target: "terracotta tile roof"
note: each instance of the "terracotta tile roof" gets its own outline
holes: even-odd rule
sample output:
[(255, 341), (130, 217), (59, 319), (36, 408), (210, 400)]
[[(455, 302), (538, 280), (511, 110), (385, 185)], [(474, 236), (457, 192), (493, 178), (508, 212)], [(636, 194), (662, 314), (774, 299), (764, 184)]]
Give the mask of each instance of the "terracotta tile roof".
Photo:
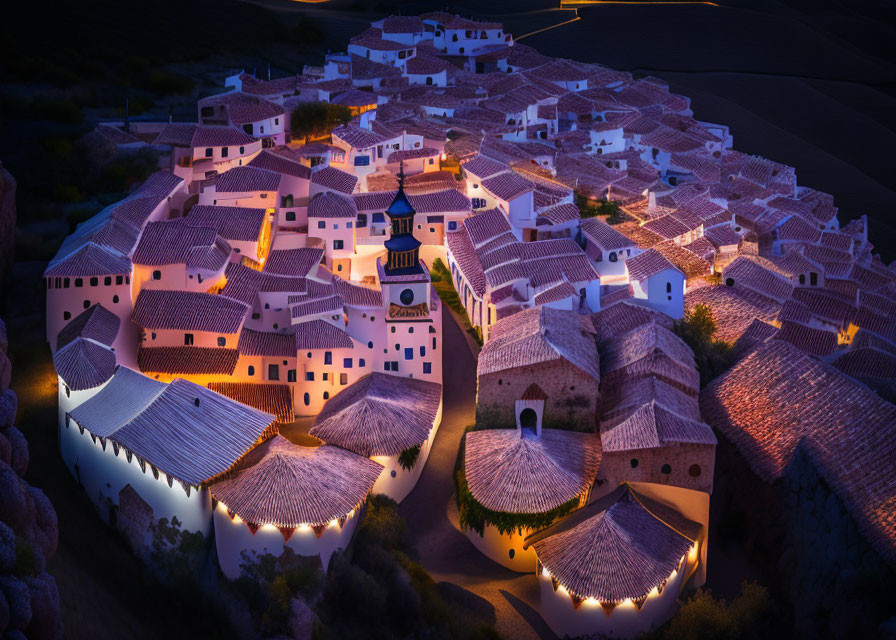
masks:
[(601, 399), (602, 410), (600, 420), (601, 429), (609, 429), (627, 419), (644, 406), (652, 402), (683, 418), (695, 421), (701, 421), (697, 399), (668, 384), (659, 378), (648, 377), (629, 385), (625, 385), (606, 390)]
[(335, 520), (344, 518), (363, 502), (383, 468), (380, 464), (340, 448), (327, 445), (315, 448), (295, 446), (279, 434), (250, 451), (225, 479), (210, 486), (212, 495), (243, 520), (256, 526), (267, 524), (283, 528), (293, 528), (301, 525), (324, 526)]
[(536, 226), (561, 224), (574, 221), (580, 219), (580, 213), (578, 208), (575, 204), (569, 203), (562, 203), (541, 209), (537, 212)]
[(189, 331), (204, 331), (231, 334), (238, 332), (248, 311), (248, 305), (227, 297), (205, 293), (184, 291), (143, 289), (138, 296), (130, 319), (143, 329), (169, 329)]
[(658, 274), (665, 270), (670, 269), (677, 270), (675, 266), (658, 251), (655, 249), (650, 249), (628, 259), (625, 264), (631, 281), (641, 281), (645, 279)]
[(158, 373), (176, 375), (207, 375), (218, 374), (223, 376), (232, 375), (235, 369), (239, 355), (237, 349), (192, 347), (141, 347), (137, 354), (137, 362), (141, 371), (145, 373)]
[[(712, 261), (716, 253), (716, 248), (714, 244), (703, 235), (692, 242), (684, 246), (683, 249), (687, 250), (703, 260), (708, 261)], [(702, 263), (699, 268), (704, 269)]]
[(724, 246), (739, 246), (743, 238), (728, 225), (719, 225), (705, 230), (705, 237), (715, 248), (719, 249)]
[(217, 193), (235, 193), (265, 191), (277, 191), (282, 177), (279, 173), (254, 166), (242, 166), (233, 168), (218, 176), (215, 182), (215, 189)]
[(440, 73), (446, 70), (450, 65), (445, 61), (431, 56), (421, 55), (419, 54), (407, 60), (405, 64), (405, 74), (410, 75), (432, 75)]
[(276, 250), (270, 252), (264, 266), (264, 272), (271, 274), (295, 277), (305, 277), (320, 264), (324, 255), (324, 249), (303, 247), (294, 249)]
[(294, 335), (289, 333), (266, 332), (243, 328), (240, 334), (237, 349), (240, 355), (249, 356), (296, 357), (296, 343)]
[[(226, 273), (227, 282), (220, 295), (251, 305), (255, 302), (258, 292), (306, 293), (309, 288), (309, 280), (305, 278), (275, 275), (264, 271), (260, 272), (240, 264), (232, 263), (227, 266)], [(317, 284), (326, 289), (326, 285)]]
[(467, 433), (465, 440), (464, 465), (466, 479), (474, 498), (485, 507), (494, 511), (513, 513), (544, 513), (565, 503), (586, 491), (593, 482), (600, 464), (601, 454), (600, 440), (596, 435), (548, 429), (543, 430), (539, 438), (527, 430), (489, 429)]
[(354, 343), (348, 333), (330, 323), (323, 320), (314, 320), (294, 325), (296, 347), (299, 350), (353, 348)]
[(591, 315), (591, 320), (596, 332), (597, 344), (601, 350), (607, 348), (608, 344), (623, 335), (638, 327), (652, 322), (671, 331), (674, 322), (670, 317), (662, 313), (638, 304), (623, 302)]
[(481, 264), (468, 234), (464, 229), (446, 234), (447, 248), (476, 296), (481, 298), (485, 294), (486, 288), (486, 278)]
[(855, 304), (847, 298), (828, 291), (809, 287), (796, 287), (793, 292), (793, 299), (806, 305), (810, 312), (819, 318), (845, 328), (854, 317), (856, 310)]
[(636, 493), (629, 485), (622, 485), (614, 491), (554, 525), (527, 538), (524, 548), (531, 546), (535, 549), (539, 563), (570, 592), (580, 598), (594, 598), (601, 602), (616, 603), (629, 599), (640, 600), (669, 578), (698, 539), (701, 526), (673, 510)]
[(274, 384), (241, 383), (225, 382), (213, 382), (208, 384), (208, 389), (242, 404), (275, 416), (278, 423), (292, 423), (294, 419), (291, 390), (288, 385)]
[(560, 284), (539, 293), (535, 296), (534, 303), (537, 306), (555, 302), (579, 295), (575, 288), (568, 282), (561, 282)]
[(604, 452), (617, 452), (650, 449), (683, 444), (716, 445), (717, 441), (710, 427), (698, 420), (682, 416), (665, 408), (658, 399), (644, 404), (625, 419), (612, 426), (601, 425), (601, 443)]
[(774, 270), (774, 266), (767, 263), (761, 263), (752, 257), (739, 256), (726, 267), (723, 272), (723, 279), (726, 283), (730, 280), (734, 282), (732, 286), (751, 290), (775, 300), (782, 301), (791, 298), (793, 287), (785, 277)]
[(632, 240), (618, 232), (614, 227), (597, 218), (588, 218), (581, 221), (581, 228), (583, 233), (599, 247), (603, 250), (610, 251), (626, 248), (630, 248), (636, 246)]
[(737, 339), (732, 346), (732, 354), (736, 360), (740, 360), (751, 352), (775, 337), (778, 333), (778, 328), (759, 319), (755, 319)]
[(353, 200), (349, 197), (342, 194), (328, 191), (315, 194), (309, 202), (307, 214), (309, 218), (344, 218), (355, 219), (357, 216), (357, 210)]
[(542, 307), (534, 307), (499, 321), (492, 327), (490, 338), (481, 350), (477, 365), (477, 376), (515, 368), (560, 360), (565, 360), (596, 380), (600, 381), (600, 364), (594, 339), (594, 330), (587, 318), (571, 311), (565, 311)]
[(327, 297), (310, 300), (290, 305), (290, 310), (291, 318), (296, 319), (326, 313), (341, 316), (343, 315), (344, 300), (339, 295), (333, 295)]
[(310, 168), (298, 162), (292, 160), (280, 154), (274, 153), (269, 150), (265, 149), (249, 162), (248, 166), (266, 170), (303, 179), (310, 180), (311, 176), (311, 172)]
[(464, 228), (469, 235), (474, 247), (478, 247), (491, 240), (505, 233), (511, 232), (511, 227), (505, 214), (499, 209), (496, 208), (476, 214), (464, 221)]
[(821, 233), (816, 225), (811, 224), (799, 215), (793, 215), (783, 222), (777, 229), (777, 237), (779, 240), (792, 241), (801, 241), (814, 243), (819, 240)]
[(860, 531), (889, 564), (896, 564), (896, 520), (892, 518), (896, 489), (893, 428), (896, 423), (896, 407), (789, 343), (772, 339), (712, 383), (701, 393), (701, 409), (705, 419), (735, 444), (755, 473), (765, 481), (771, 482), (787, 473), (787, 468), (796, 453), (802, 451), (837, 495), (856, 522)]
[(237, 125), (241, 125), (258, 122), (277, 117), (285, 117), (286, 111), (284, 107), (254, 95), (250, 95), (240, 92), (231, 92), (201, 99), (197, 102), (200, 108), (204, 106), (225, 105), (227, 109), (231, 123)]
[(77, 338), (83, 338), (107, 346), (111, 346), (118, 334), (121, 322), (120, 318), (108, 310), (100, 304), (95, 304), (71, 320), (58, 334), (56, 346), (57, 351)]
[(266, 217), (266, 210), (262, 208), (247, 208), (231, 206), (215, 206), (197, 205), (192, 208), (185, 219), (188, 224), (203, 227), (213, 228), (219, 236), (227, 240), (258, 242)]
[(352, 193), (358, 181), (358, 177), (353, 174), (345, 172), (330, 166), (327, 166), (312, 172), (311, 183), (320, 185), (333, 190), (348, 194)]
[(110, 379), (116, 367), (116, 356), (109, 346), (86, 338), (77, 337), (62, 346), (57, 346), (57, 350), (53, 355), (53, 363), (57, 374), (65, 383), (68, 388), (74, 391), (79, 391), (95, 388)]
[(455, 189), (451, 188), (424, 194), (415, 195), (411, 194), (408, 198), (412, 206), (418, 214), (440, 213), (451, 212), (462, 212), (466, 213), (471, 211), (471, 204), (470, 199)]
[(239, 128), (232, 126), (220, 126), (189, 124), (168, 124), (161, 131), (155, 140), (153, 144), (186, 147), (215, 147), (248, 145), (258, 140)]
[(365, 376), (330, 399), (316, 419), (309, 433), (327, 443), (334, 444), (364, 456), (392, 456), (412, 447), (423, 444), (428, 438), (441, 403), (441, 384), (375, 372)]
[(107, 437), (122, 425), (128, 422), (145, 409), (156, 398), (163, 392), (167, 385), (126, 367), (120, 366), (115, 369), (114, 375), (98, 394), (73, 409), (70, 413), (71, 418), (94, 435), (103, 438)]
[(652, 220), (644, 225), (645, 228), (655, 233), (665, 239), (672, 239), (677, 238), (691, 231), (691, 228), (680, 221), (672, 215), (668, 214)]
[(851, 348), (834, 360), (833, 365), (845, 374), (857, 379), (877, 379), (896, 380), (896, 354), (889, 350), (885, 350), (874, 347), (856, 347), (854, 343)]
[(646, 377), (658, 377), (687, 393), (695, 394), (699, 389), (699, 375), (694, 364), (692, 352), (682, 340), (666, 328), (651, 322), (634, 329), (609, 344), (601, 355), (601, 372), (607, 384), (627, 384)]
[(782, 320), (781, 328), (776, 337), (777, 339), (786, 341), (809, 353), (820, 356), (825, 356), (833, 352), (837, 347), (837, 331), (813, 327), (797, 322), (786, 320)]
[(507, 164), (494, 160), (483, 155), (478, 155), (462, 165), (463, 172), (481, 179), (485, 179), (503, 172), (509, 168)]
[(717, 331), (714, 338), (728, 342), (735, 342), (748, 329), (755, 320), (761, 320), (765, 322), (774, 322), (782, 306), (778, 303), (746, 289), (740, 289), (723, 286), (706, 286), (688, 291), (685, 295), (685, 309), (690, 312), (697, 304), (704, 304), (710, 308), (716, 322)]
[(339, 126), (331, 132), (331, 135), (343, 141), (352, 147), (358, 149), (363, 149), (375, 146), (382, 143), (388, 139), (386, 136), (380, 135), (372, 131), (353, 124)]
[(486, 179), (482, 181), (482, 187), (487, 190), (497, 198), (505, 201), (509, 201), (527, 192), (534, 190), (534, 184), (530, 181), (513, 172), (506, 172)]
[(348, 306), (381, 308), (383, 304), (382, 294), (381, 290), (363, 286), (352, 282), (341, 279), (337, 276), (333, 276), (333, 281), (334, 289)]

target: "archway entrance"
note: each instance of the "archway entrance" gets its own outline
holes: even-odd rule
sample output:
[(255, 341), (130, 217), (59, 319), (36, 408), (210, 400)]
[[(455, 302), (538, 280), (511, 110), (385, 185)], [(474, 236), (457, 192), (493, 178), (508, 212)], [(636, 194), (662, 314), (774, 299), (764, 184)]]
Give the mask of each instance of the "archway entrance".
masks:
[(537, 426), (537, 413), (532, 408), (525, 408), (520, 414), (519, 420), (521, 428), (531, 429), (535, 433)]

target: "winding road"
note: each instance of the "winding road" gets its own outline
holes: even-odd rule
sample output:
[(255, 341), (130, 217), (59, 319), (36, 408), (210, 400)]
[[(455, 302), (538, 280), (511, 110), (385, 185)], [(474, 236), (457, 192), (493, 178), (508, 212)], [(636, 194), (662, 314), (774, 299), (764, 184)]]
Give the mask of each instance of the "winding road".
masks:
[(538, 585), (534, 573), (522, 574), (510, 571), (482, 555), (453, 523), (457, 521), (454, 493), (453, 471), (460, 443), (465, 427), (475, 422), (476, 359), (474, 349), (448, 307), (443, 304), (443, 366), (444, 404), (442, 421), (425, 468), (414, 490), (400, 505), (399, 511), (408, 523), (408, 534), (424, 566), (437, 581), (452, 583), (488, 601), (495, 608), (496, 628), (502, 636), (522, 640), (555, 638), (534, 607), (538, 601)]

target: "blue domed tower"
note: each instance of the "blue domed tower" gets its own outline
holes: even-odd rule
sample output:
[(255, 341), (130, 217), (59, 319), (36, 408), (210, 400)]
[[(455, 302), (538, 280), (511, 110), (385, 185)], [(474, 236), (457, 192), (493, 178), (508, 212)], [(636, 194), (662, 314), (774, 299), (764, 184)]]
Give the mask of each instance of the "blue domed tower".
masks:
[(387, 250), (387, 260), (384, 269), (386, 275), (408, 275), (423, 274), (419, 259), (419, 248), (421, 244), (413, 235), (415, 211), (403, 189), (404, 175), (402, 166), (398, 175), (399, 187), (397, 194), (385, 213), (389, 216), (391, 224), (391, 237), (384, 242)]

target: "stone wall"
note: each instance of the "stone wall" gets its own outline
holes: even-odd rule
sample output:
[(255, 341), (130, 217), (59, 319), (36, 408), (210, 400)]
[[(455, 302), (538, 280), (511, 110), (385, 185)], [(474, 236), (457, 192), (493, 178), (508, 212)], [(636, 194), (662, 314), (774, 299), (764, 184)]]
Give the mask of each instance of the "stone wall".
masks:
[(598, 382), (578, 368), (563, 359), (552, 362), (518, 368), (479, 376), (477, 398), (477, 425), (489, 428), (508, 428), (516, 426), (515, 403), (532, 383), (537, 384), (548, 396), (544, 408), (543, 428), (583, 431), (595, 431), (597, 423)]
[(675, 486), (712, 493), (715, 456), (715, 445), (681, 444), (642, 450), (619, 452), (603, 452), (599, 477), (610, 481), (614, 485), (622, 481), (647, 482)]
[(0, 320), (0, 632), (5, 640), (47, 640), (61, 638), (63, 634), (57, 587), (54, 579), (46, 572), (46, 563), (57, 551), (58, 529), (56, 514), (48, 498), (41, 490), (31, 486), (23, 480), (29, 461), (28, 445), (23, 434), (14, 425), (17, 408), (16, 394), (9, 388), (11, 366), (6, 354), (8, 344), (5, 326)]
[(892, 603), (896, 601), (896, 575), (860, 534), (854, 521), (818, 473), (807, 455), (798, 452), (783, 477), (772, 484), (766, 483), (753, 474), (743, 458), (729, 441), (720, 435), (717, 450), (714, 507), (721, 514), (716, 532), (718, 545), (740, 545), (761, 574), (760, 580), (780, 603), (781, 624), (792, 625), (793, 638), (891, 637), (882, 633), (884, 625), (895, 623)]

